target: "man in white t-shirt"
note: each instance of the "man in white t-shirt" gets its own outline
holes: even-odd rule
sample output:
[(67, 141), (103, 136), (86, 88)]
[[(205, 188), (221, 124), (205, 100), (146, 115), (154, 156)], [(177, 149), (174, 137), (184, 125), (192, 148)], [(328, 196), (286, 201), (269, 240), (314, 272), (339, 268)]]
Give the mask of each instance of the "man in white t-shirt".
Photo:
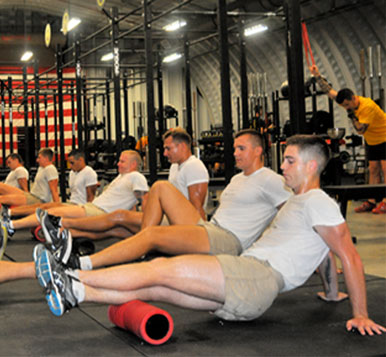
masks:
[(40, 164), (32, 186), (30, 193), (24, 191), (18, 188), (10, 186), (3, 186), (3, 193), (0, 197), (0, 204), (11, 206), (31, 205), (38, 203), (43, 203), (52, 201), (59, 202), (58, 183), (58, 173), (55, 167), (52, 163), (53, 157), (53, 151), (48, 148), (42, 148), (39, 152), (36, 162)]
[[(320, 190), (320, 175), (328, 161), (329, 149), (324, 140), (315, 136), (298, 135), (288, 139), (282, 168), (285, 181), (293, 190), (295, 195), (291, 196), (262, 237), (240, 256), (220, 255), (187, 255), (171, 258), (163, 258), (144, 263), (121, 265), (112, 268), (90, 271), (78, 270), (67, 270), (48, 249), (39, 244), (35, 250), (35, 262), (39, 283), (47, 287), (46, 299), (53, 314), (60, 316), (67, 310), (83, 302), (89, 301), (107, 304), (119, 304), (136, 299), (167, 302), (188, 308), (212, 311), (223, 320), (250, 320), (258, 318), (269, 308), (279, 293), (293, 289), (303, 284), (313, 273), (315, 269), (326, 257), (330, 249), (340, 258), (351, 302), (353, 317), (345, 323), (347, 330), (357, 329), (362, 335), (386, 332), (386, 328), (374, 322), (368, 317), (364, 274), (361, 259), (353, 244), (349, 230), (337, 204)], [(188, 235), (194, 233), (189, 229), (180, 229)]]
[[(189, 200), (199, 213), (204, 220), (205, 214), (204, 209), (206, 202), (208, 189), (209, 175), (207, 170), (204, 164), (192, 154), (191, 149), (192, 140), (189, 134), (182, 128), (175, 128), (167, 131), (163, 136), (164, 144), (164, 156), (166, 156), (171, 164), (168, 180)], [(120, 209), (103, 216), (82, 218), (63, 218), (61, 221), (62, 227), (70, 229), (73, 237), (84, 237), (92, 239), (99, 239), (113, 236), (121, 238), (125, 238), (134, 233), (138, 232), (141, 226), (142, 212), (134, 212)], [(163, 225), (167, 224), (167, 220), (163, 220)]]
[[(69, 185), (70, 193), (69, 204), (76, 204), (80, 205), (88, 202), (92, 202), (95, 197), (98, 181), (97, 174), (90, 166), (86, 165), (84, 152), (78, 149), (74, 149), (68, 154), (67, 161), (71, 170), (69, 174)], [(17, 217), (30, 215), (35, 213), (36, 208), (39, 207), (43, 209), (47, 209), (64, 205), (67, 203), (55, 202), (49, 202), (49, 203), (21, 206), (16, 207), (12, 209), (8, 209), (8, 215), (11, 217)]]
[[(144, 176), (138, 172), (141, 163), (141, 159), (138, 153), (132, 150), (128, 150), (121, 153), (119, 161), (117, 165), (119, 174), (110, 184), (104, 192), (93, 200), (82, 205), (64, 205), (57, 207), (49, 208), (48, 213), (54, 215), (64, 217), (76, 217), (97, 216), (105, 214), (121, 208), (127, 210), (131, 210), (148, 191), (148, 187), (147, 182)], [(17, 229), (37, 227), (39, 223), (36, 213), (17, 220), (10, 220), (2, 218), (2, 225), (10, 236)], [(133, 211), (133, 216), (137, 213)]]
[(20, 155), (16, 153), (12, 153), (7, 156), (6, 161), (7, 166), (12, 170), (8, 174), (4, 183), (0, 183), (0, 195), (6, 194), (8, 192), (7, 186), (15, 187), (23, 191), (28, 192), (28, 187), (29, 173), (27, 169), (23, 165), (23, 161)]
[[(81, 268), (93, 268), (127, 262), (137, 259), (152, 250), (157, 250), (163, 253), (174, 254), (200, 253), (205, 254), (227, 254), (238, 255), (252, 244), (262, 233), (276, 214), (278, 209), (288, 198), (291, 194), (290, 189), (285, 185), (283, 177), (263, 166), (263, 145), (261, 137), (255, 130), (244, 130), (235, 135), (235, 157), (237, 167), (243, 171), (234, 176), (221, 195), (219, 207), (210, 222), (204, 221), (195, 207), (169, 182), (161, 181), (154, 184), (149, 193), (148, 201), (143, 217), (141, 232), (130, 238), (109, 247), (89, 257), (82, 257), (79, 262)], [(158, 226), (164, 213), (172, 226)], [(47, 241), (54, 240), (60, 235), (53, 233), (52, 237), (46, 237)], [(65, 238), (71, 239), (70, 234), (64, 233)]]

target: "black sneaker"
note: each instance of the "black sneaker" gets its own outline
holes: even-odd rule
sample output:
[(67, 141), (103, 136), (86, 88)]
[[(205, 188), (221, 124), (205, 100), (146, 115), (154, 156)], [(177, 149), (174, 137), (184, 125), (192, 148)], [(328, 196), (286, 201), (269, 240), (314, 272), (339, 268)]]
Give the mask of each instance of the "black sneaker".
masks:
[(1, 222), (0, 227), (0, 260), (1, 260), (3, 256), (6, 249), (8, 237), (8, 233), (6, 228)]
[(3, 205), (2, 203), (1, 208), (0, 214), (1, 218), (7, 218), (9, 219), (10, 217), (9, 206), (4, 204)]
[(69, 272), (67, 273), (62, 265), (58, 263), (52, 253), (47, 249), (43, 249), (40, 253), (37, 259), (37, 272), (39, 283), (44, 280), (44, 285), (46, 285), (47, 290), (46, 299), (52, 313), (56, 316), (62, 316), (64, 313), (77, 305), (77, 300), (72, 289), (72, 281), (75, 279)]
[(38, 220), (42, 227), (43, 233), (45, 237), (47, 243), (55, 246), (59, 245), (60, 239), (61, 241), (60, 234), (61, 222), (61, 218), (51, 215), (49, 215), (47, 211), (40, 209), (42, 208), (36, 208), (36, 216)]

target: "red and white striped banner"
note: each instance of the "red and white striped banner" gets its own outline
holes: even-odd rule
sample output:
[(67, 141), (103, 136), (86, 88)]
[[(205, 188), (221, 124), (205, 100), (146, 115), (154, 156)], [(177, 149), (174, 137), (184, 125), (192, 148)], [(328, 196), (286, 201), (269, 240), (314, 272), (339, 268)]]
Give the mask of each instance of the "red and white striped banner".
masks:
[[(17, 131), (17, 127), (25, 127), (24, 110), (24, 106), (23, 102), (24, 98), (23, 72), (22, 67), (0, 67), (0, 79), (5, 83), (3, 95), (0, 97), (1, 103), (1, 114), (0, 141), (2, 141), (3, 130), (6, 136), (6, 155), (10, 154), (10, 120), (12, 120), (13, 130), (12, 136), (13, 140), (13, 152), (18, 152)], [(48, 147), (55, 151), (55, 129), (54, 122), (55, 118), (53, 90), (57, 90), (57, 80), (52, 80), (57, 77), (55, 69), (54, 70), (39, 76), (40, 91), (39, 100), (40, 132), (40, 147), (46, 147), (46, 116), (48, 127)], [(75, 68), (65, 68), (63, 71), (63, 102), (64, 132), (65, 152), (68, 153), (72, 148), (72, 143), (73, 129), (77, 138), (77, 132), (76, 119), (74, 126), (72, 123), (72, 108), (71, 95), (67, 93), (67, 88), (70, 88), (71, 81), (68, 79), (75, 79)], [(28, 67), (27, 71), (28, 89), (28, 126), (34, 125), (36, 134), (36, 114), (34, 71), (32, 67)], [(12, 108), (10, 108), (9, 103), (8, 77), (12, 77)], [(59, 123), (59, 112), (58, 97), (56, 103), (58, 130), (57, 139), (60, 140)], [(47, 88), (47, 113), (45, 109), (44, 95)], [(2, 142), (0, 148), (0, 164), (3, 161)], [(76, 118), (76, 98), (74, 98), (74, 114)], [(40, 68), (39, 73), (45, 72), (46, 68)], [(32, 114), (31, 98), (34, 104)], [(3, 116), (5, 120), (5, 124), (3, 128), (3, 124)], [(35, 122), (32, 124), (33, 117)], [(77, 146), (77, 139), (76, 140), (75, 146)]]

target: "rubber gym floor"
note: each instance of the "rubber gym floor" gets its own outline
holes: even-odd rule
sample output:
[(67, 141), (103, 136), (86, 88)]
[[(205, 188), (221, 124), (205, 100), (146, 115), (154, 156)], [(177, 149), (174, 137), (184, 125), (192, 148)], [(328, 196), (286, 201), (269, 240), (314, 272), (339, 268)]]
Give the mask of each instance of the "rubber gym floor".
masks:
[[(252, 356), (384, 356), (386, 352), (386, 336), (361, 336), (356, 332), (346, 332), (345, 321), (352, 315), (349, 300), (336, 304), (323, 302), (316, 298), (316, 293), (322, 289), (319, 277), (315, 273), (304, 286), (294, 291), (280, 295), (271, 308), (259, 319), (249, 322), (229, 322), (220, 320), (215, 316), (205, 312), (191, 311), (162, 303), (154, 303), (170, 313), (174, 322), (174, 333), (168, 342), (159, 346), (149, 345), (130, 332), (115, 327), (109, 320), (107, 314), (107, 305), (85, 303), (59, 318), (52, 315), (47, 307), (42, 289), (35, 280), (22, 280), (0, 284), (0, 356)], [(369, 314), (374, 320), (386, 326), (386, 286), (384, 277), (366, 274)], [(31, 261), (32, 249), (36, 243), (29, 231), (25, 230), (17, 232), (8, 245), (6, 255), (16, 261)], [(114, 240), (110, 239), (96, 244), (97, 250), (115, 241)], [(380, 254), (384, 254), (384, 234)], [(341, 276), (341, 290), (346, 290)], [(381, 227), (385, 218), (378, 217)]]

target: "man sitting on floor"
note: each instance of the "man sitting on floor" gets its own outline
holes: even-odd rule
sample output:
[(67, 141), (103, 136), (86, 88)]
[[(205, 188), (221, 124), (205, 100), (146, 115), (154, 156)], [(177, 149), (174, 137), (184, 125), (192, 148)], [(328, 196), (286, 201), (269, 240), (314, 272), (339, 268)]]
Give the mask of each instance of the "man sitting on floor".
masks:
[[(169, 130), (163, 135), (164, 145), (164, 154), (172, 165), (169, 171), (168, 181), (174, 185), (183, 195), (187, 199), (191, 202), (204, 220), (206, 219), (204, 209), (206, 205), (208, 190), (209, 174), (203, 162), (194, 156), (191, 151), (191, 145), (192, 141), (190, 135), (183, 129), (178, 127)], [(70, 228), (73, 237), (83, 237), (91, 239), (99, 239), (114, 236), (120, 238), (125, 238), (130, 234), (138, 232), (141, 224), (142, 212), (137, 212), (135, 216), (127, 210), (120, 209), (105, 215), (96, 217), (74, 218), (62, 218), (61, 225), (65, 228)], [(162, 224), (167, 224), (166, 219)]]
[(4, 182), (5, 183), (0, 183), (0, 195), (6, 194), (8, 192), (8, 186), (15, 187), (23, 191), (27, 192), (29, 191), (28, 187), (29, 173), (27, 169), (23, 165), (23, 161), (20, 155), (16, 153), (12, 153), (7, 156), (6, 161), (7, 166), (11, 169)]
[[(94, 200), (98, 182), (98, 177), (96, 172), (90, 166), (86, 165), (84, 152), (78, 149), (73, 149), (68, 155), (67, 160), (71, 170), (69, 174), (69, 184), (70, 194), (69, 203), (81, 205)], [(38, 204), (23, 206), (19, 206), (8, 210), (8, 214), (10, 217), (15, 216), (26, 216), (34, 213), (37, 207), (45, 209), (66, 205), (65, 203), (57, 202), (49, 202), (51, 203)]]
[(66, 269), (44, 245), (38, 245), (33, 252), (39, 284), (46, 287), (46, 299), (53, 314), (60, 316), (67, 310), (85, 301), (119, 304), (136, 299), (168, 302), (187, 308), (214, 311), (215, 315), (227, 320), (250, 320), (258, 318), (268, 309), (279, 293), (291, 290), (301, 285), (309, 278), (331, 249), (342, 261), (344, 274), (352, 306), (353, 317), (346, 324), (347, 331), (356, 328), (362, 335), (386, 332), (386, 328), (377, 324), (368, 317), (364, 274), (361, 260), (352, 242), (350, 232), (337, 204), (320, 189), (320, 175), (328, 160), (329, 150), (324, 140), (314, 136), (297, 135), (287, 140), (282, 169), (286, 183), (293, 189), (295, 195), (291, 196), (262, 237), (240, 256), (222, 255), (187, 255), (171, 258), (160, 258), (145, 263), (131, 264), (91, 271)]
[[(122, 151), (118, 164), (118, 170), (119, 174), (102, 194), (94, 199), (94, 200), (83, 205), (62, 206), (49, 209), (50, 214), (67, 217), (74, 217), (97, 216), (122, 208), (130, 211), (144, 196), (148, 191), (148, 186), (145, 178), (138, 170), (141, 164), (141, 159), (138, 153), (132, 150)], [(36, 227), (39, 223), (36, 213), (18, 220), (9, 220), (8, 217), (2, 217), (1, 225), (3, 229), (0, 230), (0, 234), (6, 232), (11, 236), (16, 229), (29, 228)], [(139, 212), (131, 211), (132, 216), (136, 217)], [(135, 218), (135, 220), (140, 222), (140, 218)]]
[(58, 191), (58, 171), (52, 163), (53, 157), (53, 151), (48, 148), (42, 148), (39, 152), (37, 160), (39, 167), (32, 187), (30, 193), (26, 192), (23, 190), (9, 185), (1, 184), (1, 189), (0, 204), (4, 205), (13, 206), (29, 205), (39, 203), (52, 202), (50, 201), (58, 202), (60, 201)]

